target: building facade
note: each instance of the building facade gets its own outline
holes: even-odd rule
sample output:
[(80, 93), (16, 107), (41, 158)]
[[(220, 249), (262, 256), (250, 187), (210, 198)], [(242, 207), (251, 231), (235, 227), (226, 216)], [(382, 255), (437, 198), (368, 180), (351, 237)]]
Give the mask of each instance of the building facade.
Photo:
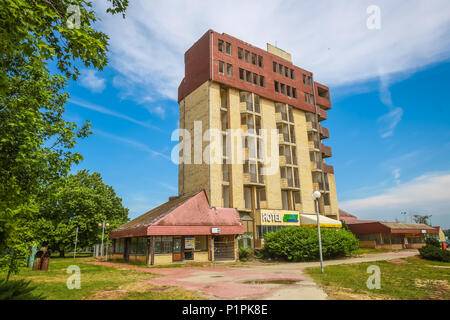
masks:
[(322, 142), (329, 137), (329, 130), (321, 124), (327, 119), (327, 112), (331, 107), (329, 88), (313, 80), (313, 73), (293, 65), (291, 55), (269, 44), (266, 51), (231, 36), (208, 30), (185, 54), (185, 75), (178, 89), (178, 100), (180, 108), (180, 142), (179, 195), (202, 189), (206, 191), (211, 206), (237, 208), (245, 228), (240, 245), (260, 248), (265, 233), (287, 226), (301, 224), (300, 214), (315, 214), (317, 209), (312, 197), (313, 191), (318, 190), (323, 194), (319, 199), (318, 212), (324, 217), (340, 220), (333, 167), (325, 163), (324, 159), (331, 157), (331, 148)]

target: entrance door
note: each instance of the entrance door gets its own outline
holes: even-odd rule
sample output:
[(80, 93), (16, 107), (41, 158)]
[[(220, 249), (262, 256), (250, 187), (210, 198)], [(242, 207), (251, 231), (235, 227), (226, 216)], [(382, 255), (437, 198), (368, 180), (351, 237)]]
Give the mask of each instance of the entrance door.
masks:
[(235, 258), (234, 245), (234, 236), (232, 235), (230, 236), (215, 236), (214, 239), (214, 260), (234, 260)]
[(173, 240), (173, 261), (182, 261), (182, 238), (180, 237), (174, 237)]

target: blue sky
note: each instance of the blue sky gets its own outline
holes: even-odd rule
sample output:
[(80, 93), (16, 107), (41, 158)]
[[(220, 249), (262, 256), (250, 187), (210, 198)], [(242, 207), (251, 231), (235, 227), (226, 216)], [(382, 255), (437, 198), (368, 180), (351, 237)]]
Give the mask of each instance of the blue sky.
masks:
[[(364, 219), (404, 219), (399, 212), (432, 214), (432, 222), (446, 228), (450, 226), (450, 118), (448, 94), (450, 90), (450, 4), (446, 1), (409, 1), (407, 5), (385, 1), (351, 1), (353, 5), (340, 5), (335, 1), (304, 1), (299, 4), (295, 1), (217, 2), (165, 1), (161, 3), (138, 1), (131, 4), (126, 19), (104, 15), (98, 26), (110, 36), (110, 65), (102, 72), (82, 68), (81, 78), (69, 87), (71, 98), (65, 118), (80, 123), (85, 120), (91, 120), (94, 134), (76, 145), (85, 160), (73, 170), (84, 168), (101, 173), (106, 183), (112, 185), (130, 211), (132, 218), (167, 200), (168, 196), (177, 195), (177, 166), (170, 161), (171, 150), (177, 143), (171, 140), (172, 131), (178, 128), (178, 105), (176, 101), (176, 89), (184, 74), (184, 52), (209, 28), (230, 34), (265, 49), (266, 41), (275, 44), (293, 54), (294, 64), (314, 72), (316, 80), (330, 86), (332, 105), (325, 126), (329, 128), (331, 137), (325, 143), (333, 148), (333, 157), (326, 162), (335, 166), (337, 188), (340, 207)], [(367, 7), (372, 4), (380, 5), (381, 29), (372, 31), (366, 27)], [(96, 10), (104, 11), (104, 1), (96, 2)], [(277, 24), (262, 23), (277, 16)], [(241, 8), (223, 14), (234, 6)]]

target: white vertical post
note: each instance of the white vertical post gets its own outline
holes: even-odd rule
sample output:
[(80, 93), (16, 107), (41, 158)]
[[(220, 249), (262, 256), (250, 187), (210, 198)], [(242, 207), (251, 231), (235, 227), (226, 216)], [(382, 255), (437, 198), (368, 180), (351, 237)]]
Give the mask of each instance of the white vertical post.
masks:
[(319, 207), (318, 198), (315, 200), (316, 204), (316, 208), (317, 224), (318, 232), (319, 244), (320, 262), (321, 267), (321, 271), (322, 275), (324, 273), (323, 262), (322, 250), (321, 237), (320, 225), (319, 216)]
[(101, 253), (101, 261), (103, 261), (103, 253), (104, 247), (103, 243), (104, 239), (104, 235), (105, 223), (105, 219), (102, 224), (102, 234), (101, 249), (100, 247)]
[(76, 233), (75, 245), (74, 252), (74, 260), (76, 257), (77, 241), (78, 235), (78, 231), (79, 229), (77, 224)]

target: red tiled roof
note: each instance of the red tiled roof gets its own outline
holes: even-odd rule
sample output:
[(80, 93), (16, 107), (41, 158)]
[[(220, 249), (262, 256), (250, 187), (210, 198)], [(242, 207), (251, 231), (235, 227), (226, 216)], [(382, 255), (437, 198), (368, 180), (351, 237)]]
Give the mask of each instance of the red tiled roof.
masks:
[(221, 229), (220, 234), (240, 234), (244, 233), (244, 229), (240, 221), (239, 214), (235, 208), (211, 208), (204, 190), (196, 193), (190, 194), (173, 199), (157, 207), (112, 231), (109, 234), (111, 238), (118, 238), (135, 236), (156, 235), (207, 235), (211, 234), (211, 228), (216, 227)]

